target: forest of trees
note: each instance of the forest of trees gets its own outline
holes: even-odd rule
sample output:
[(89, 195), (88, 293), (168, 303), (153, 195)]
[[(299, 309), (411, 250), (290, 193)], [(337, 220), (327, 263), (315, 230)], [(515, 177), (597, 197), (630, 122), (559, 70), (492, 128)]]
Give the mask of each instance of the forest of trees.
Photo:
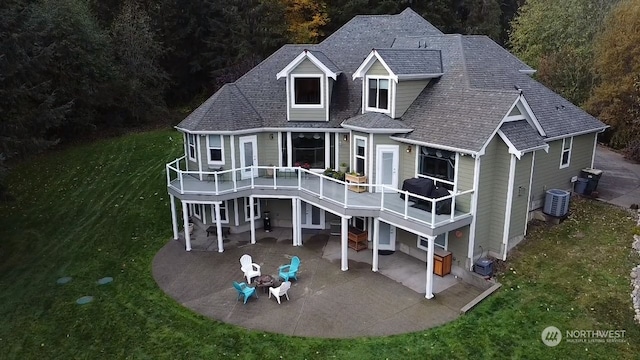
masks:
[[(640, 86), (638, 74), (638, 15), (639, 0), (566, 0), (516, 0), (131, 0), (5, 0), (0, 3), (0, 191), (6, 171), (5, 161), (20, 159), (60, 143), (99, 137), (150, 124), (167, 125), (177, 121), (224, 83), (233, 81), (285, 43), (317, 43), (358, 14), (395, 14), (410, 6), (445, 33), (484, 34), (504, 45), (539, 71), (536, 78), (613, 126), (608, 138), (616, 147), (623, 147), (637, 136)], [(633, 65), (615, 67), (610, 64), (623, 57)]]

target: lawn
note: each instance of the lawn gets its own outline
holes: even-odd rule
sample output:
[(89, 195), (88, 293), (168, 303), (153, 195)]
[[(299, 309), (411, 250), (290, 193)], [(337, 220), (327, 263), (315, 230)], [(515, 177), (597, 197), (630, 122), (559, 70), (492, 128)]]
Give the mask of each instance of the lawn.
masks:
[[(164, 294), (156, 285), (151, 275), (151, 262), (154, 255), (172, 236), (164, 164), (179, 156), (183, 150), (181, 137), (175, 131), (155, 131), (130, 135), (41, 155), (14, 168), (9, 180), (16, 201), (0, 205), (0, 359), (136, 358), (169, 359), (193, 358), (358, 359), (420, 359), (442, 355), (446, 358), (637, 358), (640, 353), (640, 327), (633, 322), (628, 275), (632, 267), (640, 261), (630, 248), (636, 219), (624, 210), (593, 201), (573, 199), (570, 218), (558, 226), (533, 225), (527, 240), (518, 248), (500, 276), (503, 288), (468, 314), (439, 328), (391, 337), (334, 340), (299, 338), (248, 330), (205, 318), (182, 307)], [(555, 347), (546, 347), (541, 340), (541, 331), (550, 324), (564, 330), (626, 330), (624, 341), (619, 343), (561, 343)], [(74, 300), (86, 295), (94, 296), (94, 302), (78, 306)], [(95, 281), (106, 276), (115, 278), (112, 284), (98, 285)], [(73, 281), (59, 286), (56, 279), (71, 276)]]

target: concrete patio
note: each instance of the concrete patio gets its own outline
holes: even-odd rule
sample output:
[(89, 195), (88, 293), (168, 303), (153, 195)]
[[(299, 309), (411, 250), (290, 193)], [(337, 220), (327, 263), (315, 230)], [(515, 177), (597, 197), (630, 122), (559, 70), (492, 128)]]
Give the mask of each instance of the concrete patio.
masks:
[[(225, 250), (222, 254), (212, 250), (216, 248), (214, 236), (209, 237), (201, 230), (195, 231), (192, 241), (193, 251), (187, 253), (182, 239), (168, 242), (157, 254), (153, 262), (153, 276), (163, 291), (184, 306), (213, 319), (251, 329), (298, 336), (336, 338), (390, 335), (418, 331), (441, 325), (460, 316), (460, 310), (485, 290), (466, 283), (452, 275), (442, 278), (434, 276), (434, 299), (425, 299), (425, 263), (400, 252), (380, 257), (379, 273), (371, 272), (371, 249), (356, 252), (349, 248), (349, 271), (340, 271), (340, 239), (325, 232), (309, 231), (303, 233), (303, 246), (292, 247), (291, 229), (279, 228), (269, 233), (258, 231), (256, 244), (249, 244), (249, 233), (234, 234), (225, 240)], [(262, 273), (277, 276), (277, 266), (288, 263), (293, 255), (302, 259), (297, 281), (293, 280), (289, 292), (290, 302), (283, 298), (281, 305), (261, 292), (245, 304), (238, 299), (231, 281), (246, 281), (240, 269), (239, 257), (249, 253), (261, 267)]]

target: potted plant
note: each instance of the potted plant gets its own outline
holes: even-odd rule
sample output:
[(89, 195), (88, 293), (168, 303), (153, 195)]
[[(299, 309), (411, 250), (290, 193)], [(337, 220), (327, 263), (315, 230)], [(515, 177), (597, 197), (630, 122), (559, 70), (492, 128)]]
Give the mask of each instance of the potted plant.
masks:
[(339, 167), (339, 171), (343, 173), (346, 173), (347, 171), (348, 164), (345, 162), (341, 162), (343, 163), (340, 163)]

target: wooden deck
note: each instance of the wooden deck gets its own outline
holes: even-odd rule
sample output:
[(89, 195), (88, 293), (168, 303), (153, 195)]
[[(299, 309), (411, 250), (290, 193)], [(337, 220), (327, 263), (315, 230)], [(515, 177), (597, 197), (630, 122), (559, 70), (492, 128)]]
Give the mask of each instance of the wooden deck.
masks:
[[(263, 171), (261, 176), (243, 179), (238, 172), (234, 182), (232, 172), (202, 175), (194, 172), (178, 171), (173, 178), (168, 177), (168, 189), (180, 198), (199, 199), (203, 201), (216, 199), (223, 200), (240, 196), (299, 196), (305, 201), (339, 214), (354, 215), (379, 216), (382, 220), (392, 223), (401, 223), (408, 227), (413, 224), (432, 229), (443, 226), (453, 229), (471, 223), (472, 214), (455, 210), (452, 214), (436, 214), (411, 206), (415, 203), (408, 201), (409, 193), (396, 189), (367, 184), (371, 191), (359, 192), (349, 191), (347, 183), (328, 178), (316, 173), (277, 172), (268, 174)], [(404, 199), (400, 199), (404, 192)]]

